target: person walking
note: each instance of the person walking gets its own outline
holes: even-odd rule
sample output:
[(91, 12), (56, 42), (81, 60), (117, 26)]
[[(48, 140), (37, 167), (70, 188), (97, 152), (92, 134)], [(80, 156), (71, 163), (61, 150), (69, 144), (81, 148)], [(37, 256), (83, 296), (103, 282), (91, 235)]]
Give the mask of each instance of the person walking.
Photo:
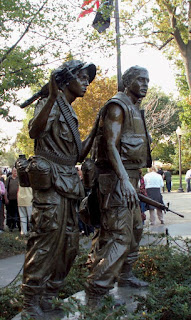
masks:
[(2, 169), (0, 169), (0, 232), (3, 232), (4, 230), (4, 221), (5, 217), (4, 212), (4, 196), (6, 191), (5, 188), (5, 182), (4, 178), (2, 174)]
[[(163, 204), (163, 200), (161, 192), (162, 187), (164, 186), (164, 182), (161, 175), (157, 173), (157, 170), (155, 166), (152, 166), (147, 174), (144, 175), (144, 179), (146, 191), (149, 198)], [(151, 205), (149, 205), (150, 219), (151, 226), (156, 224), (156, 219), (155, 208), (159, 221), (162, 223), (160, 224), (164, 224), (164, 215), (162, 210)]]
[[(139, 191), (141, 195), (142, 193), (144, 196), (148, 196), (146, 191), (145, 186), (144, 178), (142, 172), (141, 168), (139, 171), (140, 175), (139, 184), (138, 182), (139, 187)], [(145, 219), (146, 221), (146, 216), (145, 211), (147, 211), (147, 206), (145, 202), (140, 201), (141, 215), (143, 223), (144, 224)]]
[(31, 218), (32, 212), (32, 197), (33, 199), (32, 188), (30, 187), (22, 187), (19, 185), (18, 193), (17, 195), (18, 209), (20, 218), (21, 234), (22, 235), (27, 235), (28, 233), (29, 227), (29, 223)]
[(19, 186), (19, 182), (17, 174), (17, 170), (14, 166), (12, 169), (12, 173), (10, 174), (6, 180), (5, 187), (6, 187), (5, 200), (6, 207), (7, 211), (7, 225), (9, 229), (12, 232), (17, 226), (20, 232), (20, 219), (18, 211), (17, 194)]
[(168, 192), (171, 192), (171, 184), (172, 186), (171, 177), (171, 172), (167, 170), (165, 172), (164, 170), (163, 176), (163, 180), (166, 181), (166, 187)]
[(186, 188), (187, 192), (191, 192), (191, 183), (190, 185), (191, 179), (191, 169), (187, 170), (185, 177), (186, 184), (187, 184)]

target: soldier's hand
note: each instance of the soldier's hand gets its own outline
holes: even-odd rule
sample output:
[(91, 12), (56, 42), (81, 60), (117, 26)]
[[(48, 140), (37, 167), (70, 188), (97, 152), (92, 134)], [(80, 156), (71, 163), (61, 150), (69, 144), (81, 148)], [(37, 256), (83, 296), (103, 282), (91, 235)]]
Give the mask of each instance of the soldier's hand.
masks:
[(136, 191), (131, 183), (128, 178), (129, 177), (123, 177), (125, 178), (121, 179), (121, 190), (123, 195), (127, 198), (128, 204), (128, 208), (133, 210), (139, 203), (138, 197)]
[(56, 99), (56, 98), (58, 94), (58, 86), (56, 82), (54, 73), (54, 71), (51, 75), (49, 83), (49, 96), (55, 99)]

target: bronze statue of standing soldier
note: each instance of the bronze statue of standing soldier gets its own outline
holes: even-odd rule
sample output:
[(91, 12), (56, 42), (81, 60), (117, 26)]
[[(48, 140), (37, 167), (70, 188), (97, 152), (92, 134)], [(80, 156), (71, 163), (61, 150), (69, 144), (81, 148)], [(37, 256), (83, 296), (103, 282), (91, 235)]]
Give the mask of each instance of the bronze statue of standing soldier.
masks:
[(81, 142), (78, 130), (78, 121), (75, 113), (71, 105), (74, 100), (78, 97), (83, 97), (89, 84), (92, 82), (96, 74), (96, 68), (94, 64), (87, 64), (77, 60), (72, 60), (65, 63), (58, 69), (53, 72), (50, 78), (48, 93), (41, 97), (36, 106), (34, 116), (29, 125), (29, 133), (31, 138), (35, 140), (35, 155), (31, 161), (27, 169), (33, 191), (33, 211), (31, 223), (32, 227), (28, 241), (24, 267), (22, 290), (24, 297), (22, 319), (53, 319), (62, 318), (59, 308), (52, 309), (52, 299), (57, 296), (59, 291), (63, 286), (64, 280), (68, 273), (78, 252), (79, 240), (79, 234), (77, 208), (77, 201), (84, 196), (84, 190), (75, 167), (77, 161), (83, 161), (90, 149), (97, 129), (96, 123), (91, 132), (85, 141)]
[(138, 259), (139, 245), (142, 235), (143, 227), (137, 192), (138, 191), (139, 171), (140, 168), (146, 168), (151, 166), (150, 142), (145, 123), (143, 110), (139, 110), (140, 104), (140, 100), (146, 96), (149, 80), (149, 76), (147, 70), (138, 66), (134, 66), (127, 70), (122, 76), (124, 92), (119, 92), (105, 104), (100, 113), (99, 125), (94, 143), (93, 156), (97, 169), (98, 175), (96, 187), (96, 194), (98, 195), (99, 209), (101, 214), (100, 221), (100, 227), (97, 239), (94, 243), (94, 249), (92, 253), (89, 266), (90, 270), (86, 285), (86, 294), (87, 302), (90, 307), (94, 307), (99, 306), (103, 297), (109, 293), (109, 290), (113, 288), (116, 281), (118, 282), (118, 286), (125, 286), (129, 285), (137, 287), (147, 286), (147, 283), (136, 278), (132, 272), (132, 265)]

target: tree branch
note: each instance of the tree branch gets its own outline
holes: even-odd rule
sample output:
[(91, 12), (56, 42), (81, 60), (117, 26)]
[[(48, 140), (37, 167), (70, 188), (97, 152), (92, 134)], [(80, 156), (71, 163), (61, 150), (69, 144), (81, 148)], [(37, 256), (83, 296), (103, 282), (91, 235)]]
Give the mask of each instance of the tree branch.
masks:
[(2, 63), (7, 57), (15, 48), (25, 35), (29, 30), (32, 23), (34, 19), (39, 13), (43, 8), (48, 1), (49, 0), (46, 0), (36, 13), (34, 15), (28, 24), (25, 30), (18, 40), (16, 41), (14, 45), (10, 47), (0, 60), (0, 63)]
[(172, 37), (168, 39), (163, 45), (158, 48), (160, 50), (162, 50), (167, 44), (173, 40), (174, 40), (174, 37)]
[(180, 33), (180, 30), (178, 29), (177, 22), (175, 14), (176, 14), (176, 8), (174, 8), (166, 1), (163, 2), (166, 7), (168, 11), (171, 22), (171, 25), (174, 31), (174, 37), (181, 53), (185, 58), (186, 55), (186, 45), (183, 40)]

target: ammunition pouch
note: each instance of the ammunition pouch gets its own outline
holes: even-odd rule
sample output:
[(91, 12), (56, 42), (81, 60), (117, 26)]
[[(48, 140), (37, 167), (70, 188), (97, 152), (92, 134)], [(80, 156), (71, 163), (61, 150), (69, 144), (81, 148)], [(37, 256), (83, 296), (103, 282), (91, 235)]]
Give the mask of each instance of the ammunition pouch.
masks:
[(19, 185), (22, 187), (30, 187), (30, 183), (28, 174), (26, 170), (26, 169), (28, 166), (30, 162), (30, 158), (28, 161), (26, 158), (18, 158), (15, 164), (15, 168), (16, 166), (19, 181)]
[(31, 187), (35, 190), (46, 190), (50, 188), (51, 186), (51, 167), (49, 162), (44, 158), (37, 156), (33, 156), (35, 157), (31, 157), (31, 159), (27, 168), (26, 167), (26, 171), (28, 174)]

